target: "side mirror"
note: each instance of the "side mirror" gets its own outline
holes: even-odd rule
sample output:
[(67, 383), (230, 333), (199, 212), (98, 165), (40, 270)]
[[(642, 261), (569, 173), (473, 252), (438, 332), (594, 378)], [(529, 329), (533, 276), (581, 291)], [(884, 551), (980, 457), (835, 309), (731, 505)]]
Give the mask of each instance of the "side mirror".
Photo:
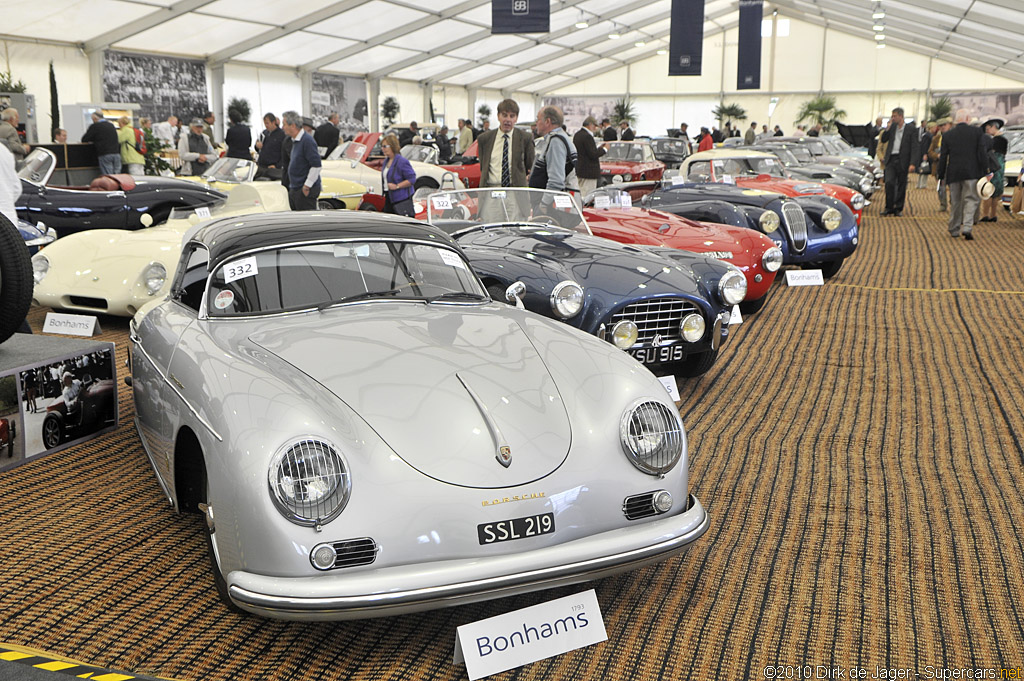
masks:
[(522, 297), (526, 291), (526, 285), (520, 281), (517, 281), (507, 287), (505, 294), (506, 301), (510, 304), (514, 304), (518, 309), (526, 309), (522, 301)]
[(149, 227), (153, 224), (154, 220), (152, 216), (148, 213), (143, 213), (140, 217), (140, 222), (143, 227)]

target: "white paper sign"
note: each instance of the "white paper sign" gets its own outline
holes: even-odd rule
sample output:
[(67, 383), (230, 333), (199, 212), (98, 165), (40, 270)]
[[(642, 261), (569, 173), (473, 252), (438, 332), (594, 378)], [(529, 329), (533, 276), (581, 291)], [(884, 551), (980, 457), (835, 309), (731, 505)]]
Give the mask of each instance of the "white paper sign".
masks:
[(583, 592), (458, 627), (454, 662), (465, 662), (470, 681), (607, 640), (607, 636), (595, 590)]
[(621, 208), (626, 209), (632, 209), (632, 199), (631, 195), (627, 193), (620, 194), (620, 202)]
[(211, 214), (210, 210), (208, 206), (203, 206), (195, 208), (195, 213), (198, 217), (203, 218), (210, 218)]
[(101, 332), (100, 324), (95, 316), (47, 312), (42, 330), (43, 333), (53, 333), (78, 336), (90, 337)]
[(680, 185), (684, 184), (686, 182), (686, 178), (680, 175), (676, 175), (671, 178), (671, 182), (673, 186)]
[(446, 194), (431, 196), (432, 205), (434, 210), (450, 210), (453, 208), (450, 196)]
[(678, 390), (677, 383), (675, 376), (665, 376), (659, 377), (659, 381), (663, 384), (673, 401), (680, 401), (680, 398)]
[(557, 208), (571, 208), (572, 204), (572, 198), (568, 196), (564, 195), (556, 195), (554, 198), (554, 203)]
[(259, 273), (255, 256), (249, 256), (229, 263), (223, 266), (222, 271), (225, 283), (229, 283), (237, 280), (254, 276)]
[(822, 271), (818, 269), (810, 270), (786, 270), (786, 283), (790, 286), (822, 286), (824, 282)]
[(447, 265), (460, 268), (465, 269), (465, 265), (462, 259), (455, 253), (445, 250), (439, 250), (442, 261)]
[(594, 207), (597, 209), (608, 209), (611, 204), (610, 197), (606, 195), (597, 195), (594, 200)]
[(742, 315), (740, 310), (739, 305), (734, 305), (732, 309), (731, 314), (729, 321), (729, 325), (734, 325), (743, 323)]

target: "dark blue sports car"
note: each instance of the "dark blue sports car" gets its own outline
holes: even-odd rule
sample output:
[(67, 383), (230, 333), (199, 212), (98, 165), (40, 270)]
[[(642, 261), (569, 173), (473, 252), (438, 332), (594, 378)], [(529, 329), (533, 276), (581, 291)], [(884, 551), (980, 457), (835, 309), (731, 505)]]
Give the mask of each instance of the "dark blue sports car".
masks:
[(585, 220), (569, 194), (521, 188), (484, 189), (417, 195), (418, 200), (427, 201), (429, 221), (454, 237), (494, 299), (524, 305), (527, 309), (561, 321), (606, 340), (627, 351), (658, 375), (697, 376), (711, 368), (728, 333), (731, 310), (746, 295), (746, 280), (737, 268), (714, 258), (667, 248), (627, 246), (591, 235)]
[[(825, 195), (787, 197), (776, 193), (753, 189), (747, 189), (724, 183), (685, 183), (663, 187), (643, 197), (643, 205), (699, 221), (735, 224), (762, 231), (783, 250), (783, 265), (797, 265), (807, 269), (821, 269), (825, 278), (833, 277), (840, 269), (844, 261), (854, 253), (858, 243), (858, 226), (853, 212), (842, 202)], [(734, 211), (723, 210), (715, 201), (728, 202), (741, 209), (745, 219), (738, 220)]]
[(56, 231), (52, 228), (48, 228), (41, 223), (33, 225), (19, 219), (15, 225), (25, 242), (30, 255), (34, 255), (42, 247), (56, 240), (57, 236)]
[(137, 229), (144, 226), (143, 214), (148, 214), (152, 219), (152, 224), (163, 222), (174, 208), (208, 205), (225, 200), (226, 195), (199, 183), (157, 176), (105, 175), (96, 178), (87, 186), (73, 187), (48, 184), (56, 165), (56, 158), (48, 149), (36, 148), (28, 156), (18, 174), (21, 179), (22, 193), (16, 204), (19, 218), (30, 223), (43, 222), (60, 236), (88, 229)]

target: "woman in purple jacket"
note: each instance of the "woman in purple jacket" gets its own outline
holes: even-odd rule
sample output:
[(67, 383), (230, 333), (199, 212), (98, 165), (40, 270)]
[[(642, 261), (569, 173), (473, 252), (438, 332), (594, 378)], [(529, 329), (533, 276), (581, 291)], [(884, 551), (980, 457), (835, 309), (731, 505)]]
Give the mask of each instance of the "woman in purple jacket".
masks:
[(409, 161), (399, 153), (400, 149), (397, 137), (393, 135), (387, 135), (383, 140), (381, 145), (386, 159), (382, 169), (382, 183), (385, 199), (384, 212), (413, 217), (415, 216), (412, 199), (416, 175)]

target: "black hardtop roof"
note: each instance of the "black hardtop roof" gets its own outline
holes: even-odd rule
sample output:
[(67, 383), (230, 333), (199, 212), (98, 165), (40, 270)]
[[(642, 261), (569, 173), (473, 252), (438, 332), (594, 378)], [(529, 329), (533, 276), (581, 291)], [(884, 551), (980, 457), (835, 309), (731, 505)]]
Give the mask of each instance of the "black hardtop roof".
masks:
[(412, 218), (362, 211), (338, 210), (323, 212), (283, 212), (227, 217), (213, 221), (199, 228), (192, 236), (191, 241), (204, 244), (209, 248), (211, 265), (244, 252), (269, 248), (280, 245), (307, 243), (336, 239), (361, 239), (386, 238), (428, 240), (452, 246), (456, 243), (444, 232)]

